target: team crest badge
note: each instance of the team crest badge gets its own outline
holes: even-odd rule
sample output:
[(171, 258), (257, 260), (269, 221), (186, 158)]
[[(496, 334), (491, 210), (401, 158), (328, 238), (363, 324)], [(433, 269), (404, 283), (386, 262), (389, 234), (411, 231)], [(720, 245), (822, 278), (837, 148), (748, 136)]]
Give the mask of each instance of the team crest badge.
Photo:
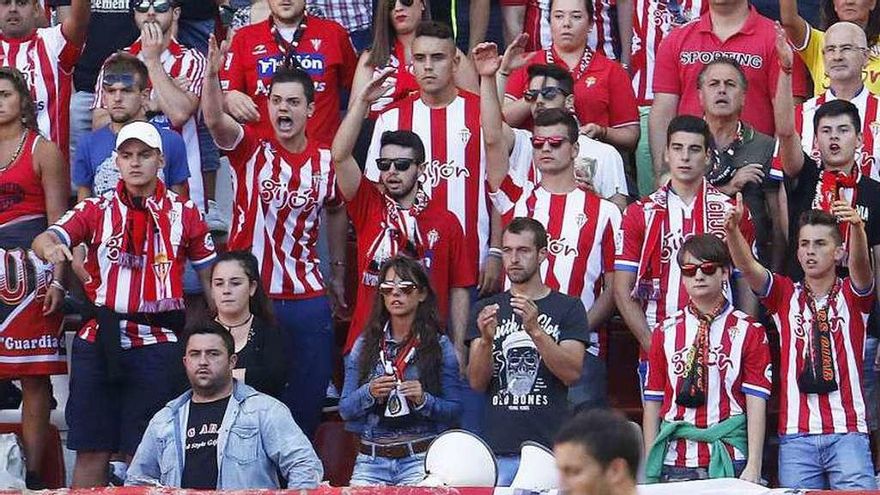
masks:
[(870, 123), (870, 125), (871, 133), (875, 136), (877, 136), (880, 132), (880, 121), (875, 121)]
[(579, 228), (582, 228), (587, 222), (587, 218), (586, 214), (582, 213), (579, 213), (576, 217), (576, 222)]
[(462, 128), (459, 132), (459, 135), (462, 142), (465, 146), (467, 144), (471, 136), (471, 134), (470, 130), (466, 128)]
[(320, 39), (314, 39), (310, 41), (315, 51), (317, 51), (319, 50), (322, 43), (322, 40)]
[(585, 83), (587, 87), (591, 87), (596, 84), (596, 78), (592, 76), (590, 76), (586, 78)]
[(427, 233), (428, 248), (433, 249), (440, 238), (440, 236), (436, 229), (432, 229)]
[(155, 274), (157, 278), (163, 282), (166, 280), (171, 263), (168, 258), (167, 253), (161, 252), (156, 254), (154, 263), (153, 264), (153, 269)]

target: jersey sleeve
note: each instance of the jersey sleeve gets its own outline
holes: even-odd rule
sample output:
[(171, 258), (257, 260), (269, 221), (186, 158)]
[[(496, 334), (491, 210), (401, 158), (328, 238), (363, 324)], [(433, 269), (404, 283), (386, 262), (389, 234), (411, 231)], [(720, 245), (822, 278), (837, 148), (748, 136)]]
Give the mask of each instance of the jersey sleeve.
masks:
[(104, 71), (103, 64), (99, 71), (96, 81), (96, 85), (94, 91), (94, 98), (90, 109), (94, 110), (102, 107), (103, 97), (103, 81)]
[(531, 142), (531, 134), (528, 130), (512, 128), (514, 135), (514, 140), (513, 147), (510, 153), (508, 163), (509, 163), (508, 176), (512, 177), (515, 183), (521, 185), (527, 181), (532, 179), (531, 175), (533, 162), (533, 148)]
[[(336, 172), (336, 167), (335, 162), (330, 161), (330, 168), (328, 173), (326, 195), (324, 199), (324, 207), (335, 208), (343, 205), (344, 201), (341, 194), (339, 192), (337, 187)], [(329, 154), (329, 150), (325, 150), (325, 152)]]
[(623, 161), (619, 152), (612, 146), (602, 146), (601, 150), (597, 148), (595, 157), (597, 160), (595, 176), (593, 178), (593, 184), (596, 190), (602, 197), (607, 199), (617, 194), (628, 196), (629, 193), (627, 185)]
[(180, 73), (188, 82), (186, 90), (201, 98), (202, 89), (207, 65), (207, 60), (202, 53), (194, 49), (190, 49), (186, 51), (182, 61), (183, 65)]
[(682, 72), (682, 67), (680, 66), (678, 52), (680, 48), (680, 33), (677, 28), (670, 35), (661, 42), (656, 55), (653, 82), (653, 87), (654, 93), (668, 93), (677, 95), (681, 95), (682, 91), (682, 83), (679, 76)]
[(192, 201), (186, 201), (183, 211), (186, 240), (186, 250), (187, 256), (196, 270), (201, 270), (210, 266), (216, 258), (215, 246), (211, 235), (207, 225), (202, 215)]
[(621, 224), (621, 235), (622, 239), (618, 244), (618, 249), (614, 266), (615, 270), (622, 271), (637, 272), (641, 256), (641, 252), (646, 226), (644, 216), (642, 203), (639, 201), (628, 206), (624, 213)]
[(768, 339), (764, 327), (756, 322), (749, 326), (746, 334), (743, 352), (742, 379), (742, 389), (743, 393), (769, 400), (772, 386), (772, 369)]
[(761, 293), (757, 294), (762, 304), (768, 311), (771, 314), (777, 313), (786, 297), (789, 297), (793, 292), (794, 286), (791, 280), (784, 276), (766, 271), (770, 276), (768, 279), (768, 285)]
[(348, 214), (356, 233), (360, 236), (360, 233), (369, 222), (381, 222), (382, 218), (377, 218), (374, 212), (381, 211), (383, 198), (377, 189), (377, 185), (362, 176), (362, 177), (355, 195), (346, 203), (346, 207)]
[(615, 256), (618, 251), (618, 243), (621, 237), (621, 230), (622, 216), (617, 206), (612, 203), (603, 200), (603, 207), (605, 207), (608, 213), (608, 219), (603, 230), (601, 243), (602, 249), (602, 270), (606, 273), (615, 271)]
[(609, 61), (611, 68), (609, 75), (609, 83), (613, 93), (609, 107), (609, 123), (611, 128), (618, 128), (633, 125), (639, 125), (640, 121), (637, 99), (633, 90), (631, 78), (621, 66), (613, 61)]
[(57, 59), (59, 69), (66, 74), (72, 74), (76, 63), (78, 60), (82, 51), (82, 46), (71, 43), (63, 33), (63, 24), (59, 24), (53, 27), (37, 29), (38, 37), (42, 39), (47, 50), (50, 59)]
[(848, 302), (854, 302), (858, 311), (866, 315), (871, 313), (873, 309), (876, 291), (874, 289), (874, 279), (872, 276), (872, 282), (870, 287), (864, 289), (864, 291), (860, 291), (854, 286), (850, 277), (847, 277), (844, 281), (843, 286)]
[(648, 368), (645, 387), (643, 395), (643, 400), (662, 402), (664, 399), (667, 382), (667, 363), (664, 346), (664, 334), (661, 323), (656, 326), (652, 333), (651, 346), (648, 355)]
[(230, 163), (230, 167), (235, 171), (241, 173), (245, 171), (246, 165), (250, 157), (259, 145), (259, 141), (255, 134), (255, 131), (249, 126), (240, 126), (240, 136), (230, 150), (223, 150), (228, 158)]
[(167, 134), (163, 131), (163, 144), (164, 148), (163, 152), (165, 159), (165, 176), (169, 185), (179, 185), (187, 182), (190, 176), (188, 161), (185, 144), (183, 139), (180, 135), (173, 131), (168, 131)]
[(509, 173), (503, 180), (498, 191), (490, 192), (488, 194), (495, 209), (503, 217), (507, 217), (514, 208), (516, 204), (525, 193), (526, 186), (521, 186), (517, 185)]
[(97, 224), (99, 219), (100, 211), (98, 206), (99, 198), (90, 198), (78, 203), (73, 209), (69, 210), (56, 221), (48, 230), (56, 234), (62, 243), (70, 247), (89, 241), (90, 235), (92, 231), (92, 226)]
[(247, 42), (243, 32), (239, 31), (238, 35), (233, 37), (232, 41), (223, 66), (219, 74), (221, 85), (223, 91), (237, 91), (246, 92), (246, 83), (243, 66), (244, 54)]
[(589, 334), (590, 332), (588, 323), (586, 310), (581, 300), (577, 298), (570, 298), (571, 303), (568, 310), (560, 323), (560, 328), (559, 341), (560, 343), (566, 340), (576, 340), (582, 342), (585, 346), (589, 346)]

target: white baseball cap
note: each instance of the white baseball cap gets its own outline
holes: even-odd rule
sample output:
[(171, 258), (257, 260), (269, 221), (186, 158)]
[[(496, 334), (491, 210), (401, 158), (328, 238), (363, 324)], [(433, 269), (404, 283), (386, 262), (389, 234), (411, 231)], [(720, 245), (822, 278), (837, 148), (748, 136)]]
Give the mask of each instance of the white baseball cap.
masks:
[(158, 130), (153, 124), (143, 121), (135, 121), (127, 124), (122, 127), (116, 137), (116, 149), (118, 150), (123, 143), (131, 139), (136, 139), (142, 142), (152, 148), (157, 149), (161, 152), (163, 151), (161, 137)]

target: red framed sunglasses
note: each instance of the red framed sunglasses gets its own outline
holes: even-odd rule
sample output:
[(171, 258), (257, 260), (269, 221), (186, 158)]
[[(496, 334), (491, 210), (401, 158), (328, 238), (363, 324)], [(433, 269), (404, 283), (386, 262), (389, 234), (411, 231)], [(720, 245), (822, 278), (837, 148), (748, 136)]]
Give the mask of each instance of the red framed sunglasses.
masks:
[(531, 139), (532, 146), (536, 149), (542, 149), (545, 143), (549, 143), (551, 148), (559, 148), (564, 142), (568, 141), (568, 138), (563, 136), (557, 136), (539, 137), (533, 136)]
[(681, 265), (680, 268), (682, 275), (689, 278), (695, 276), (698, 269), (703, 272), (703, 274), (711, 276), (715, 274), (718, 269), (722, 267), (722, 263), (706, 261), (698, 264), (689, 263)]

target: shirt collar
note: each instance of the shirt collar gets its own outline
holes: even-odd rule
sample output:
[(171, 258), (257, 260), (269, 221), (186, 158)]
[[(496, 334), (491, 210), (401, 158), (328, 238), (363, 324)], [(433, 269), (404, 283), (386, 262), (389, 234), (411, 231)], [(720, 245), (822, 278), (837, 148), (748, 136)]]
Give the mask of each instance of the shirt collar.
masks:
[[(760, 16), (754, 7), (750, 5), (749, 8), (749, 14), (746, 21), (740, 30), (735, 34), (750, 35), (755, 34), (756, 26)], [(698, 25), (698, 30), (703, 33), (712, 32), (711, 9), (699, 18)]]

